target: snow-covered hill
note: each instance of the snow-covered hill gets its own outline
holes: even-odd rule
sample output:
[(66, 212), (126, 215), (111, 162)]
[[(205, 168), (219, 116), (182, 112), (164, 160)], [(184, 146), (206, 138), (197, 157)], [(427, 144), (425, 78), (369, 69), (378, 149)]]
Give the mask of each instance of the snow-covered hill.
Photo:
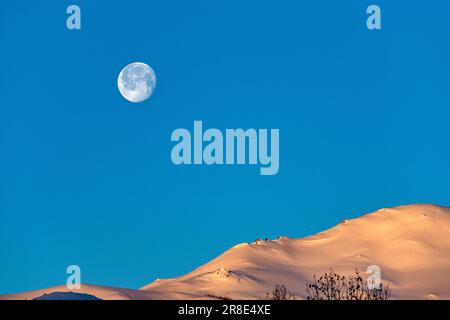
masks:
[[(235, 299), (261, 299), (277, 284), (284, 284), (299, 297), (305, 297), (305, 286), (312, 278), (314, 274), (320, 274), (331, 269), (344, 275), (352, 274), (356, 267), (364, 272), (369, 265), (378, 265), (381, 269), (383, 283), (389, 283), (392, 290), (392, 299), (450, 299), (450, 208), (428, 205), (410, 205), (386, 209), (382, 209), (353, 220), (347, 220), (332, 228), (316, 235), (301, 239), (294, 239), (285, 237), (274, 240), (240, 244), (232, 248), (210, 262), (183, 276), (174, 279), (158, 280), (138, 290), (134, 290), (84, 285), (78, 292), (94, 295), (102, 299), (204, 299), (218, 297), (225, 297)], [(0, 296), (0, 299), (32, 299), (45, 293), (69, 291), (62, 286), (53, 288), (20, 294)]]

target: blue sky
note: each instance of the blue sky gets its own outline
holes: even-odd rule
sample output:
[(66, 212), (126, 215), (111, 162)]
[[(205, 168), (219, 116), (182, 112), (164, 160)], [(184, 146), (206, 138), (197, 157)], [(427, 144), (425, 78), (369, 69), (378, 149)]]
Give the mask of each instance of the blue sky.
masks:
[[(450, 80), (450, 3), (443, 1), (431, 6), (424, 1), (273, 1), (265, 4), (259, 1), (74, 1), (82, 10), (82, 31), (68, 31), (65, 24), (68, 1), (20, 1), (5, 1), (0, 7), (0, 245), (0, 293), (30, 290), (66, 283), (66, 266), (73, 264), (81, 266), (83, 282), (137, 288), (159, 278), (178, 276), (206, 262), (237, 243), (281, 235), (301, 237), (326, 229), (343, 220), (383, 207), (415, 203), (450, 205), (450, 125)], [(174, 166), (171, 161), (171, 132), (178, 127), (192, 128), (193, 120), (201, 120), (206, 128), (280, 128), (280, 173), (275, 176), (259, 176), (259, 166)], [(123, 66), (136, 60), (151, 64), (158, 77), (158, 86), (151, 100), (134, 105), (122, 98), (117, 88), (117, 76)], [(376, 2), (382, 8), (382, 31), (369, 31), (365, 25), (367, 6)]]

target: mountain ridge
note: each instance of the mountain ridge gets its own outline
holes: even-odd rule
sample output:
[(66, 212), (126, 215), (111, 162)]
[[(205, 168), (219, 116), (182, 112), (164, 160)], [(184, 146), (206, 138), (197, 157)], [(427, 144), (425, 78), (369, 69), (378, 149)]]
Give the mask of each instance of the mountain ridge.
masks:
[[(215, 297), (224, 297), (232, 299), (263, 299), (276, 283), (284, 284), (300, 298), (305, 298), (305, 285), (311, 281), (314, 274), (320, 274), (332, 269), (344, 275), (351, 274), (357, 268), (363, 273), (369, 265), (378, 265), (382, 273), (382, 282), (390, 284), (393, 299), (450, 299), (450, 254), (450, 208), (441, 206), (425, 204), (416, 204), (389, 208), (383, 208), (353, 219), (345, 220), (333, 227), (313, 235), (302, 238), (281, 237), (275, 240), (260, 240), (250, 243), (242, 243), (234, 246), (209, 262), (182, 276), (170, 279), (158, 279), (138, 290), (96, 286), (83, 285), (81, 292), (94, 295), (102, 299), (209, 299)], [(15, 299), (32, 298), (35, 292), (0, 296), (0, 299)], [(64, 286), (47, 289), (61, 291)], [(52, 292), (44, 290), (38, 290), (41, 294)]]

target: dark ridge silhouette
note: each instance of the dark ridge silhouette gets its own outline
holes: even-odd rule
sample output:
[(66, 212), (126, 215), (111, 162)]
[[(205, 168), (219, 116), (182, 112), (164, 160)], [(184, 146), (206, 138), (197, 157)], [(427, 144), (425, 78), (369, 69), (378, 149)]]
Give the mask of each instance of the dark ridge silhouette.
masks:
[(32, 300), (103, 300), (93, 295), (71, 292), (52, 292), (54, 293), (46, 294), (35, 298)]

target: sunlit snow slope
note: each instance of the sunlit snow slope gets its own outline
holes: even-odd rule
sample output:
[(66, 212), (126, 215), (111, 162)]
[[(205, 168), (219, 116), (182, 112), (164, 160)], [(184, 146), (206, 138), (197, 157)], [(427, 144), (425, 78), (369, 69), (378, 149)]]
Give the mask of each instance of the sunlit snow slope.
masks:
[[(428, 205), (410, 205), (386, 209), (382, 209), (353, 220), (347, 220), (331, 229), (303, 239), (294, 239), (285, 237), (270, 241), (261, 241), (237, 245), (210, 262), (183, 276), (174, 279), (158, 280), (138, 290), (133, 290), (93, 286), (84, 286), (79, 292), (90, 294), (102, 299), (205, 299), (209, 298), (256, 299), (264, 298), (272, 289), (275, 284), (284, 284), (300, 298), (305, 297), (305, 284), (312, 279), (312, 275), (324, 273), (331, 268), (341, 274), (351, 274), (356, 268), (364, 272), (369, 265), (377, 265), (382, 269), (382, 282), (389, 283), (392, 290), (392, 299), (450, 299), (450, 208)], [(31, 299), (46, 293), (57, 291), (69, 291), (62, 286), (43, 290), (13, 295), (0, 296), (0, 299)]]

